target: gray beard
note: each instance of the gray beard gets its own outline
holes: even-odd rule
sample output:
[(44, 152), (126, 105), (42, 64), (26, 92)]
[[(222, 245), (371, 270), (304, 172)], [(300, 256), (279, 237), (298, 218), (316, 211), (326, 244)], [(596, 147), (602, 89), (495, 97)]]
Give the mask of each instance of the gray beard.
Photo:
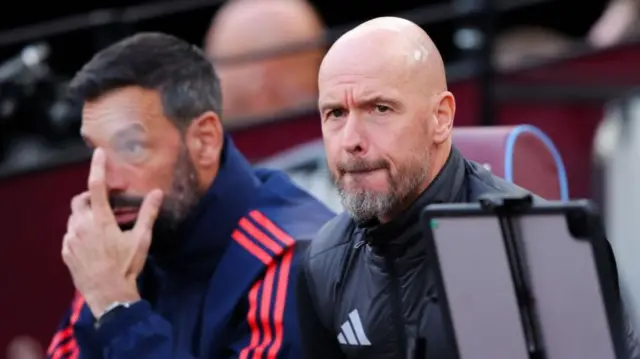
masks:
[(418, 166), (399, 174), (399, 178), (394, 178), (389, 174), (389, 186), (390, 188), (388, 192), (378, 192), (363, 190), (355, 192), (346, 192), (339, 182), (337, 185), (339, 194), (341, 198), (341, 203), (344, 208), (351, 216), (356, 223), (361, 224), (383, 217), (396, 212), (405, 206), (417, 189), (427, 179), (427, 170), (425, 166)]
[(341, 198), (341, 203), (344, 208), (351, 216), (356, 223), (361, 224), (380, 217), (388, 213), (398, 206), (399, 200), (390, 193), (375, 193), (367, 191), (359, 191), (355, 193), (348, 193), (340, 189), (339, 194)]

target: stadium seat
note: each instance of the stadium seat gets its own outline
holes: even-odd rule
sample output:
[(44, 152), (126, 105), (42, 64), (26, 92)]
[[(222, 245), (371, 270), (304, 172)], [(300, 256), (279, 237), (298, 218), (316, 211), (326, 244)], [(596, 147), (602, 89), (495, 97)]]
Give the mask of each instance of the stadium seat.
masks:
[(550, 200), (568, 200), (569, 194), (566, 173), (562, 159), (552, 141), (544, 133), (534, 126), (526, 125), (513, 126), (479, 127), (456, 127), (453, 132), (454, 144), (466, 158), (485, 165), (492, 173)]

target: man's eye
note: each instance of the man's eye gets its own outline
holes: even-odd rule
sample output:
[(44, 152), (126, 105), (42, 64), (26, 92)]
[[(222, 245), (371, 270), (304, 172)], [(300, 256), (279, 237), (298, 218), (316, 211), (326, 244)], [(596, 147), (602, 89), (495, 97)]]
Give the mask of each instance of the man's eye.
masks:
[(345, 110), (341, 109), (336, 109), (329, 111), (327, 114), (327, 118), (339, 118), (344, 116), (346, 112)]
[(389, 111), (391, 110), (390, 107), (383, 105), (376, 105), (375, 108), (376, 111), (380, 113), (390, 112)]
[(139, 141), (127, 141), (122, 145), (121, 150), (129, 155), (137, 155), (141, 154), (144, 148), (143, 147), (142, 143)]

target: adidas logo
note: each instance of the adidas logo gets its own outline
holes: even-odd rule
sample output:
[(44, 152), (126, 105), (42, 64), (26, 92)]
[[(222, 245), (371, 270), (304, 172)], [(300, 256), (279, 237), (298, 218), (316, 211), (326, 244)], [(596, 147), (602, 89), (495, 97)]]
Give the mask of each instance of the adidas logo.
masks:
[(371, 344), (364, 331), (361, 320), (359, 314), (357, 310), (353, 310), (349, 315), (349, 319), (341, 325), (341, 332), (337, 335), (339, 343), (344, 345), (365, 346), (370, 346)]

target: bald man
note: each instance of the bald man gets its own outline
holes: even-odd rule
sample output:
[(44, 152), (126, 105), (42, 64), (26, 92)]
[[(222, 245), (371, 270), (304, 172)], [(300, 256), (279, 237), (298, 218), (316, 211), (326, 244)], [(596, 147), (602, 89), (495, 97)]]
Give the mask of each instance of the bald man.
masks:
[[(223, 107), (228, 127), (245, 125), (262, 118), (276, 116), (285, 112), (314, 106), (317, 99), (317, 71), (325, 49), (320, 46), (324, 31), (323, 23), (311, 5), (303, 0), (233, 0), (228, 2), (219, 10), (214, 18), (206, 39), (205, 49), (208, 56), (213, 60), (221, 80), (223, 97)], [(245, 62), (224, 61), (230, 58), (284, 48), (290, 46), (300, 48), (293, 53), (285, 53), (264, 59)]]
[(466, 160), (452, 145), (452, 129), (456, 106), (453, 94), (447, 90), (443, 61), (436, 47), (422, 29), (409, 21), (397, 18), (378, 18), (365, 23), (346, 34), (333, 45), (322, 62), (319, 74), (319, 108), (328, 166), (340, 193), (345, 212), (327, 223), (312, 242), (298, 279), (297, 293), (302, 337), (308, 359), (366, 358), (370, 359), (409, 358), (417, 343), (428, 342), (426, 358), (452, 358), (453, 350), (445, 335), (432, 272), (425, 260), (426, 250), (418, 226), (420, 212), (427, 204), (473, 202), (483, 195), (525, 193), (522, 189), (494, 176), (479, 164)]

